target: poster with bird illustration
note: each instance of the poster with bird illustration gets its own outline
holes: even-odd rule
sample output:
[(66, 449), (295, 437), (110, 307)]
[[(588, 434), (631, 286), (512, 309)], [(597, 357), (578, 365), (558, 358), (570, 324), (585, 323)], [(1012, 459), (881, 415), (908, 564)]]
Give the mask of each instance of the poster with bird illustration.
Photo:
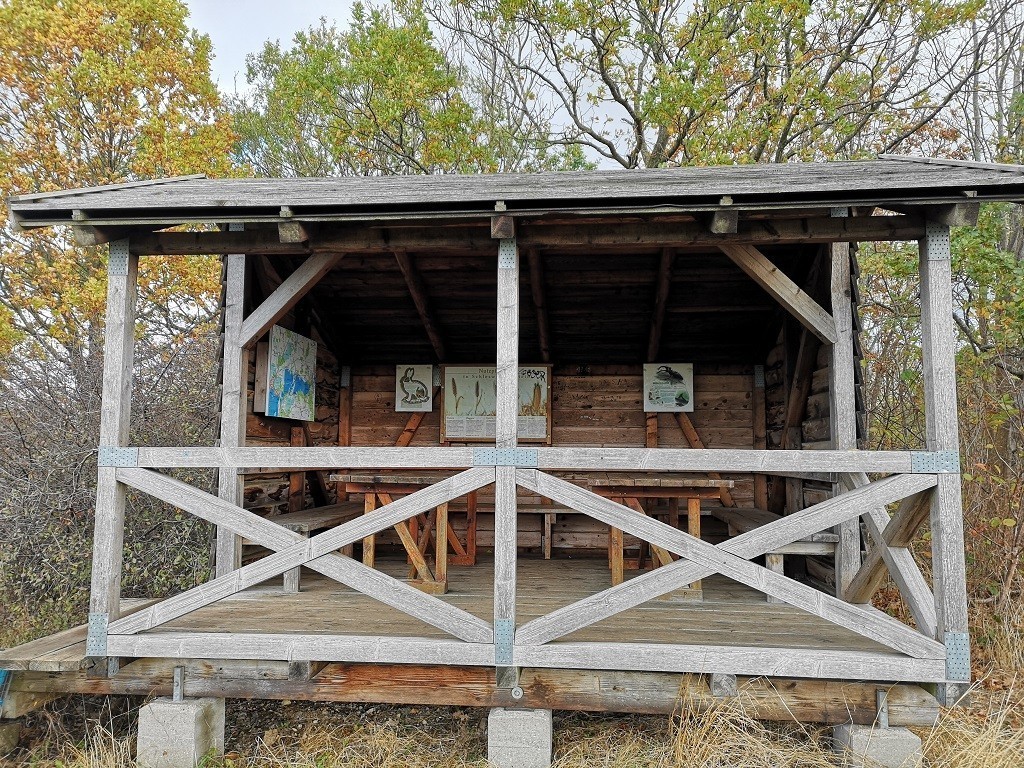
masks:
[[(493, 441), (496, 433), (496, 369), (492, 366), (444, 366), (442, 370), (442, 402), (441, 441)], [(517, 436), (523, 442), (550, 442), (551, 398), (551, 366), (525, 366), (519, 368), (518, 387), (518, 411)]]
[(686, 363), (665, 364), (653, 363), (644, 365), (643, 374), (644, 398), (644, 412), (694, 412), (693, 365)]
[(395, 401), (395, 408), (397, 412), (431, 412), (433, 401), (433, 365), (397, 365), (396, 370)]

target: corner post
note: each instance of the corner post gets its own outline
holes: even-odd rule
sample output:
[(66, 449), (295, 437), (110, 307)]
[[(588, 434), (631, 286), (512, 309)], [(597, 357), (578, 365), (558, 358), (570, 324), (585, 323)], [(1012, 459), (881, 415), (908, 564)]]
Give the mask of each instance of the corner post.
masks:
[[(831, 437), (833, 450), (852, 450), (857, 447), (854, 339), (852, 300), (851, 250), (849, 243), (830, 243), (829, 250), (831, 266), (830, 280), (832, 311), (837, 339), (832, 345), (829, 375)], [(861, 540), (859, 519), (855, 518), (838, 526), (839, 540), (836, 551), (836, 595), (843, 598), (861, 564)], [(834, 487), (835, 494), (841, 492), (841, 486), (837, 483)]]
[[(129, 240), (123, 239), (109, 243), (108, 277), (97, 483), (87, 656), (99, 660), (106, 659), (107, 625), (120, 617), (120, 602), (124, 531), (126, 488), (116, 480), (116, 466), (127, 452), (118, 450), (128, 445), (130, 427), (137, 289), (138, 257), (130, 252)], [(107, 662), (96, 672), (103, 674), (117, 671)]]
[[(926, 450), (959, 453), (952, 302), (950, 238), (948, 226), (929, 221), (926, 225), (925, 239), (919, 242), (921, 287), (922, 344), (926, 419)], [(933, 582), (937, 619), (938, 639), (945, 644), (947, 651), (947, 684), (940, 687), (940, 700), (950, 706), (965, 693), (970, 684), (970, 649), (968, 633), (963, 515), (960, 472), (945, 472), (937, 475), (938, 483), (932, 494), (931, 517)]]
[[(519, 255), (514, 232), (500, 231), (498, 254), (497, 293), (496, 417), (495, 438), (496, 450), (515, 450), (517, 445), (518, 400), (519, 298)], [(517, 537), (517, 511), (515, 465), (496, 466), (495, 498), (494, 599), (495, 662), (499, 687), (514, 687), (517, 683), (511, 651), (515, 627)]]
[[(230, 254), (225, 257), (222, 350), (222, 389), (220, 435), (220, 448), (232, 448), (244, 445), (245, 439), (246, 397), (248, 366), (248, 350), (241, 347), (241, 331), (244, 309), (246, 258), (244, 254)], [(218, 525), (216, 547), (216, 576), (221, 576), (239, 568), (241, 564), (241, 537), (224, 527)], [(235, 468), (220, 467), (218, 471), (218, 497), (232, 504), (241, 505), (243, 492), (243, 479)], [(231, 223), (232, 228), (242, 226)]]

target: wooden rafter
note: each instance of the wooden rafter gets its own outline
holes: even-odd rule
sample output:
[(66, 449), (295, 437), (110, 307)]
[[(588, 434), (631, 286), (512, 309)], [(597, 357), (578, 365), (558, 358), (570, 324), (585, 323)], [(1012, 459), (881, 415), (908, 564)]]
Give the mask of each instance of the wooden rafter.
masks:
[(790, 313), (823, 342), (833, 344), (837, 338), (835, 325), (832, 316), (828, 313), (790, 278), (776, 266), (753, 245), (737, 244), (722, 244), (718, 247), (724, 253), (749, 276), (785, 307)]
[(646, 360), (654, 363), (660, 349), (662, 332), (666, 313), (672, 274), (672, 266), (675, 256), (675, 251), (670, 248), (665, 248), (661, 252), (657, 277), (655, 298), (649, 335)]
[(548, 313), (545, 297), (543, 264), (540, 255), (536, 248), (525, 249), (529, 268), (531, 293), (532, 298), (535, 309), (538, 328), (539, 343), (542, 362), (547, 363), (551, 362), (551, 342)]
[(339, 253), (311, 256), (275, 289), (273, 293), (243, 321), (240, 336), (241, 347), (250, 347), (260, 338), (281, 318), (299, 302), (342, 257)]
[(405, 251), (395, 250), (394, 255), (405, 281), (420, 318), (421, 322), (439, 361), (446, 361), (446, 352), (441, 331), (432, 310), (426, 286), (420, 274), (413, 261)]

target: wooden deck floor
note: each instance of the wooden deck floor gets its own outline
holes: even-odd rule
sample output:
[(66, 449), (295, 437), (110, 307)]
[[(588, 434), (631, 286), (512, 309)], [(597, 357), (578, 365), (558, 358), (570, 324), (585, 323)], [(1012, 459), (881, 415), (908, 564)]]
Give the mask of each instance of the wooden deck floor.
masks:
[[(566, 641), (593, 642), (630, 642), (861, 650), (900, 655), (895, 651), (788, 605), (768, 604), (762, 594), (722, 577), (705, 579), (703, 603), (670, 594), (564, 637)], [(284, 594), (278, 579), (206, 607), (149, 632), (181, 631), (257, 633), (300, 631), (309, 633), (448, 638), (445, 633), (317, 574), (304, 570), (300, 594)], [(520, 559), (518, 567), (517, 625), (609, 587), (609, 572), (604, 560), (558, 560)], [(442, 599), (490, 622), (492, 615), (493, 569), (486, 561), (474, 567), (454, 567), (449, 570), (449, 592)], [(377, 567), (396, 576), (403, 576), (407, 568), (404, 562), (378, 561)]]

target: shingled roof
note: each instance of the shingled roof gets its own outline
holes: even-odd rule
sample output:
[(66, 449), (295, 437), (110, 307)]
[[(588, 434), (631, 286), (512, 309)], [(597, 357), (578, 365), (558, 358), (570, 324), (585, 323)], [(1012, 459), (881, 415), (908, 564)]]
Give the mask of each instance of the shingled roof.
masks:
[(308, 220), (367, 220), (401, 217), (453, 217), (493, 213), (498, 203), (512, 212), (612, 212), (707, 211), (730, 205), (747, 211), (837, 206), (934, 205), (971, 201), (1024, 201), (1024, 166), (978, 163), (885, 155), (874, 161), (772, 164), (661, 169), (499, 174), (325, 178), (266, 178), (210, 179), (203, 176), (189, 176), (12, 197), (8, 201), (12, 223), (23, 228), (60, 224), (133, 225), (239, 221), (278, 221), (290, 215)]

